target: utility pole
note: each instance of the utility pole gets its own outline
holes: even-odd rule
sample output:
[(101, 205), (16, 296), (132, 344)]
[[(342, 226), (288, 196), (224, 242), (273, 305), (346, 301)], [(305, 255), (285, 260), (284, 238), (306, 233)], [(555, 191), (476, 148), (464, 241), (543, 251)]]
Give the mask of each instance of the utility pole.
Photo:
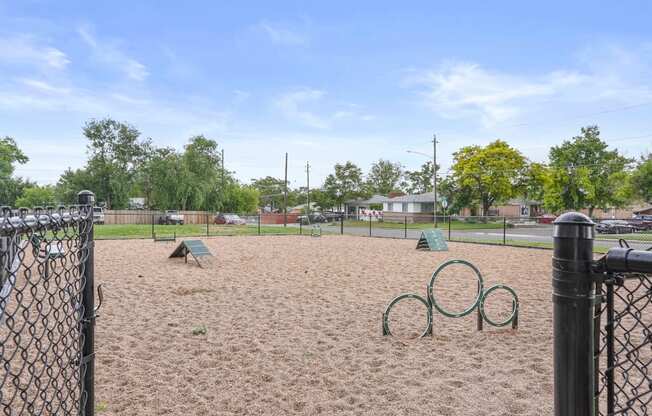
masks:
[(310, 166), (308, 161), (306, 165), (307, 183), (307, 214), (309, 219), (311, 207), (310, 204), (310, 180), (309, 182), (310, 174)]
[(287, 212), (288, 194), (287, 196), (288, 190), (287, 172), (288, 162), (288, 154), (286, 151), (285, 156), (285, 170), (284, 191), (284, 227), (287, 227)]
[(437, 142), (436, 138), (436, 134), (433, 134), (433, 183), (434, 205), (433, 209), (434, 217), (434, 226), (436, 229), (438, 225), (437, 214), (437, 161), (436, 152), (437, 148), (436, 146)]
[(220, 211), (224, 210), (225, 200), (225, 180), (224, 159), (224, 149), (222, 149), (221, 152), (221, 194), (218, 200), (220, 203)]

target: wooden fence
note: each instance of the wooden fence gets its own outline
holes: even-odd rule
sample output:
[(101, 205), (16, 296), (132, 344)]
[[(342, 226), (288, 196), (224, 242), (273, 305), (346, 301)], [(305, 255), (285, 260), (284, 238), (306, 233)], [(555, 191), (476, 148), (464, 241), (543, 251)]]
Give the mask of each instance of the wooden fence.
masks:
[[(108, 225), (115, 224), (147, 224), (158, 223), (159, 219), (165, 216), (165, 211), (139, 210), (108, 210), (104, 212), (104, 223)], [(209, 221), (212, 222), (215, 214), (202, 211), (179, 211), (180, 214), (184, 216), (184, 224), (205, 224)]]

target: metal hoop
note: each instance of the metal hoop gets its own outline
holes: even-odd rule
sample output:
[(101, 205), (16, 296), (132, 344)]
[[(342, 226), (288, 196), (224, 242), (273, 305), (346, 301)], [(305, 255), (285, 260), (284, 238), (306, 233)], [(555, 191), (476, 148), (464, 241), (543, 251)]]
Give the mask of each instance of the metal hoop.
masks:
[[(519, 305), (518, 298), (516, 292), (510, 287), (502, 284), (498, 284), (493, 286), (488, 289), (484, 293), (480, 302), (479, 309), (483, 319), (487, 322), (493, 326), (498, 327), (506, 326), (517, 318)], [(513, 298), (512, 305), (512, 311), (509, 317), (503, 321), (497, 322), (493, 321), (486, 315), (484, 310), (484, 306), (486, 299), (490, 293), (497, 290), (504, 290), (511, 294)]]
[(425, 337), (431, 333), (432, 323), (432, 318), (431, 307), (428, 301), (422, 297), (416, 294), (408, 293), (404, 293), (394, 298), (388, 305), (385, 310), (383, 314), (383, 335), (391, 335), (388, 322), (389, 320), (389, 313), (392, 307), (400, 301), (404, 299), (415, 299), (419, 301), (425, 305), (427, 310), (427, 324), (426, 328), (420, 336), (421, 337)]
[[(440, 265), (433, 274), (427, 288), (428, 301), (435, 307), (435, 309), (445, 316), (453, 318), (466, 316), (472, 312), (479, 305), (483, 295), (483, 279), (479, 270), (474, 265), (467, 261), (458, 259), (450, 260)], [(437, 277), (440, 272), (448, 266), (454, 264), (461, 264), (467, 266), (473, 270), (478, 282), (478, 290), (477, 295), (471, 306), (459, 313), (448, 311), (436, 302), (433, 292), (433, 288)]]

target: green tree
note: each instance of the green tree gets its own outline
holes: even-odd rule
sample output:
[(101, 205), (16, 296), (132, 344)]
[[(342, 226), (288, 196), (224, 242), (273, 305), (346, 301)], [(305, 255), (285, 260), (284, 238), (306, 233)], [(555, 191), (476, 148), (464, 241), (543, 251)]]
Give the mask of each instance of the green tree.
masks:
[(333, 209), (336, 203), (331, 197), (328, 193), (320, 189), (315, 189), (310, 191), (310, 199), (321, 212)]
[(403, 187), (408, 194), (418, 194), (432, 192), (433, 188), (433, 161), (428, 161), (422, 165), (420, 169), (415, 171), (405, 171)]
[(21, 197), (16, 200), (16, 205), (19, 207), (24, 207), (31, 208), (39, 206), (41, 207), (54, 206), (57, 203), (56, 199), (54, 187), (50, 186), (34, 186), (25, 189)]
[(652, 153), (649, 153), (645, 156), (641, 156), (639, 161), (631, 176), (631, 188), (635, 197), (637, 197), (646, 202), (652, 203)]
[(151, 145), (149, 140), (139, 141), (140, 132), (131, 126), (108, 118), (101, 120), (92, 120), (86, 123), (83, 131), (89, 142), (88, 147), (89, 160), (86, 169), (93, 179), (97, 201), (105, 201), (108, 208), (123, 208), (127, 206), (130, 192), (136, 173), (150, 149)]
[(181, 209), (180, 195), (185, 184), (186, 176), (184, 172), (181, 155), (172, 148), (158, 148), (153, 150), (150, 156), (144, 164), (139, 174), (139, 183), (145, 198), (149, 207), (163, 210), (168, 209)]
[(33, 185), (28, 181), (21, 178), (13, 178), (16, 164), (24, 164), (28, 162), (28, 158), (20, 149), (13, 138), (8, 137), (0, 138), (0, 205), (8, 205), (12, 206), (16, 205), (16, 200), (22, 193), (24, 188)]
[(62, 204), (77, 204), (77, 196), (80, 191), (85, 189), (92, 190), (97, 189), (96, 182), (86, 169), (79, 169), (73, 170), (69, 168), (60, 176), (55, 188), (55, 196)]
[(181, 209), (210, 210), (219, 208), (223, 202), (221, 188), (226, 182), (222, 184), (221, 156), (216, 141), (207, 138), (202, 135), (192, 137), (187, 145), (181, 159), (183, 168), (182, 177), (183, 188), (179, 189), (178, 196), (180, 195)]
[(400, 163), (394, 163), (388, 160), (379, 159), (377, 162), (373, 163), (367, 178), (367, 182), (369, 190), (371, 193), (383, 195), (387, 195), (391, 192), (399, 189), (400, 180), (403, 174)]
[(337, 205), (341, 212), (344, 201), (369, 195), (363, 187), (362, 170), (353, 163), (348, 161), (344, 164), (337, 164), (334, 166), (335, 174), (329, 174), (325, 180), (323, 186), (323, 191), (328, 194), (329, 199), (333, 201), (333, 205)]
[(447, 202), (445, 210), (442, 207), (442, 212), (449, 213), (459, 213), (464, 207), (469, 207), (473, 210), (473, 193), (467, 189), (460, 188), (458, 183), (451, 177), (446, 177), (438, 183), (438, 195), (440, 195), (439, 201), (440, 205), (443, 197)]
[[(281, 209), (284, 207), (284, 199), (285, 185), (284, 180), (270, 176), (263, 177), (265, 178), (252, 179), (251, 186), (258, 191), (260, 200), (258, 204), (262, 207), (270, 206), (272, 210)], [(292, 206), (292, 204), (289, 200), (287, 205)]]
[(235, 182), (228, 184), (225, 190), (225, 202), (222, 210), (225, 212), (230, 212), (242, 214), (251, 214), (255, 213), (258, 207), (259, 197), (259, 191), (251, 186), (243, 186)]
[(505, 142), (501, 140), (497, 140), (483, 147), (475, 145), (464, 147), (453, 154), (454, 158), (452, 169), (453, 177), (459, 190), (466, 193), (463, 197), (471, 201), (477, 201), (482, 207), (483, 215), (487, 215), (491, 206), (495, 203), (504, 201), (518, 195), (520, 179), (527, 162), (524, 156), (517, 150), (511, 147)]
[(533, 162), (527, 166), (522, 175), (520, 187), (522, 195), (526, 200), (532, 200), (540, 202), (543, 202), (545, 198), (545, 191), (546, 187), (550, 181), (551, 175), (550, 171), (547, 166), (541, 163)]
[(621, 207), (628, 202), (629, 195), (627, 191), (628, 177), (626, 167), (631, 160), (619, 154), (617, 150), (608, 150), (605, 142), (600, 139), (600, 132), (598, 126), (589, 126), (581, 129), (581, 134), (557, 146), (551, 148), (549, 155), (551, 174), (545, 193), (545, 206), (552, 211), (587, 209), (591, 217), (595, 208)]

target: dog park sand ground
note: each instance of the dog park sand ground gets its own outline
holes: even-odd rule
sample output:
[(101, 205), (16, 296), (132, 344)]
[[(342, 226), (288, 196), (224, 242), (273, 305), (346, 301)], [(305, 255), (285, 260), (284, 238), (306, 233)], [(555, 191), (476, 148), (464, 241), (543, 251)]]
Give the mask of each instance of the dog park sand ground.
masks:
[[(306, 237), (288, 236), (210, 238), (204, 240), (215, 256), (202, 269), (181, 259), (167, 259), (175, 245), (144, 240), (96, 242), (96, 282), (105, 284), (105, 301), (97, 323), (96, 400), (102, 415), (472, 415), (548, 415), (552, 413), (552, 320), (550, 251), (469, 244), (451, 244), (448, 252), (416, 252), (414, 241), (343, 236)], [(519, 329), (485, 327), (484, 333), (475, 331), (475, 314), (455, 319), (434, 314), (434, 337), (409, 338), (425, 326), (425, 307), (410, 299), (392, 311), (391, 327), (396, 336), (382, 337), (381, 314), (388, 302), (403, 291), (425, 295), (425, 287), (436, 266), (448, 258), (465, 258), (478, 266), (487, 284), (506, 283), (517, 291), (521, 304)], [(474, 298), (475, 283), (467, 272), (447, 273), (434, 290), (439, 300), (451, 309), (461, 309)], [(498, 293), (487, 312), (505, 315), (511, 306)], [(207, 333), (193, 336), (193, 329), (204, 325)]]

